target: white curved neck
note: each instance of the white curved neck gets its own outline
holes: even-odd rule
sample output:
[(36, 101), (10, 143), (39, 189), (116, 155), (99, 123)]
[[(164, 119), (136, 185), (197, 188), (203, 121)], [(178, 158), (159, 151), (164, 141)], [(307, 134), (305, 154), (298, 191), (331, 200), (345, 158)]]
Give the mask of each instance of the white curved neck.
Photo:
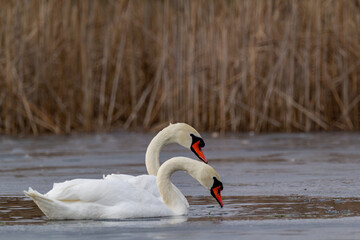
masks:
[(146, 153), (145, 159), (145, 163), (147, 170), (148, 174), (156, 176), (160, 166), (160, 160), (159, 158), (162, 147), (168, 144), (173, 142), (171, 139), (171, 135), (169, 132), (168, 128), (166, 128), (161, 131), (153, 138), (148, 147)]
[(182, 200), (184, 197), (180, 192), (175, 191), (174, 186), (171, 182), (170, 178), (173, 173), (177, 171), (185, 171), (194, 178), (198, 180), (197, 173), (205, 164), (194, 160), (189, 158), (181, 157), (176, 157), (169, 160), (162, 164), (158, 172), (157, 183), (158, 189), (163, 200), (166, 205), (177, 215), (182, 215), (187, 214), (188, 210), (187, 204)]

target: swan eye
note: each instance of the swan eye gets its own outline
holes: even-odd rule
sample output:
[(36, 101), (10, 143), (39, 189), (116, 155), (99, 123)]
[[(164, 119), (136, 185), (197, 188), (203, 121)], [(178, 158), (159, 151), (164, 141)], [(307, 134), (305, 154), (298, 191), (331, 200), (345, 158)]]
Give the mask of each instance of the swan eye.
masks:
[(223, 185), (221, 181), (220, 181), (215, 177), (213, 177), (214, 182), (212, 188), (220, 186), (220, 190), (223, 190)]
[(201, 148), (205, 147), (205, 143), (203, 139), (194, 135), (195, 134), (190, 134), (190, 135), (192, 138), (192, 146), (195, 142), (200, 141), (199, 146)]

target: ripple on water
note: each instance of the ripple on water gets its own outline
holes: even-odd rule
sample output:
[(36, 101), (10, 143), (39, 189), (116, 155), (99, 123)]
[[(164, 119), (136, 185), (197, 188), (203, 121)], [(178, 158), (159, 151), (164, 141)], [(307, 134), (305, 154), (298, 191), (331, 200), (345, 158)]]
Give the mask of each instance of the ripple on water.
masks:
[(224, 208), (214, 207), (213, 199), (206, 197), (188, 197), (190, 205), (189, 217), (189, 221), (208, 221), (210, 217), (213, 220), (228, 221), (241, 220), (254, 220), (277, 219), (302, 219), (317, 218), (321, 219), (330, 218), (335, 218), (351, 216), (360, 216), (360, 205), (359, 198), (312, 198), (305, 196), (223, 196)]
[[(354, 216), (360, 216), (360, 198), (312, 198), (305, 196), (223, 196), (224, 208), (219, 207), (212, 197), (193, 197), (187, 196), (190, 205), (188, 221), (230, 221), (278, 219), (307, 219), (312, 218), (319, 219), (336, 218)], [(46, 224), (48, 220), (33, 202), (25, 197), (0, 197), (0, 225)]]

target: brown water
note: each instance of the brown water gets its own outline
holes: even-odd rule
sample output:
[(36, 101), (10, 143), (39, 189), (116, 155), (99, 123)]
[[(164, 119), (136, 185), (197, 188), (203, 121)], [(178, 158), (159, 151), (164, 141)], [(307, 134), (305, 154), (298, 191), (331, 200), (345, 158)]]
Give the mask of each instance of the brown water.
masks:
[[(311, 198), (303, 196), (247, 196), (243, 197), (239, 196), (225, 196), (223, 200), (226, 205), (226, 211), (213, 206), (213, 200), (209, 197), (194, 197), (188, 196), (189, 203), (191, 206), (187, 221), (228, 221), (251, 220), (282, 219), (310, 219), (317, 218), (321, 219), (346, 217), (355, 216), (360, 216), (360, 198), (339, 198), (335, 199), (329, 198)], [(0, 197), (0, 217), (2, 225), (21, 225), (46, 224), (50, 222), (33, 202), (28, 198), (22, 197)]]
[[(147, 134), (117, 132), (119, 133), (97, 135), (47, 136), (36, 138), (19, 138), (0, 137), (0, 239), (44, 239), (52, 238), (97, 239), (101, 238), (118, 239), (177, 239), (220, 239), (360, 239), (360, 134), (348, 133), (242, 135), (229, 135), (219, 138), (213, 138), (205, 134), (206, 146), (204, 151), (211, 165), (219, 172), (224, 184), (223, 198), (225, 207), (221, 209), (207, 191), (184, 173), (175, 173), (172, 180), (187, 197), (190, 204), (189, 215), (185, 217), (167, 218), (137, 219), (122, 221), (49, 221), (31, 200), (22, 195), (22, 191), (30, 186), (41, 192), (45, 192), (52, 188), (52, 183), (74, 178), (101, 178), (102, 174), (121, 173), (136, 175), (145, 173), (144, 158), (146, 147), (153, 135)], [(192, 157), (190, 151), (174, 145), (165, 147), (161, 156), (162, 160), (181, 155)]]

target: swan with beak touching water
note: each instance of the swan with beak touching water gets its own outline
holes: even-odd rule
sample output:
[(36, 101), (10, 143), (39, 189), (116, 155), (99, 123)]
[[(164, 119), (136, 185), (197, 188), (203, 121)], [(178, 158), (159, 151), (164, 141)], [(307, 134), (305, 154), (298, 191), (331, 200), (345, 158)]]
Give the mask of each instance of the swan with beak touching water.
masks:
[[(177, 171), (185, 171), (207, 189), (223, 208), (221, 193), (223, 186), (219, 175), (211, 166), (189, 158), (183, 157), (175, 157), (163, 163), (159, 168), (157, 176), (147, 175), (134, 176), (119, 174), (106, 176), (104, 179), (76, 179), (59, 183), (55, 183), (52, 190), (43, 195), (30, 188), (28, 191), (24, 191), (25, 195), (32, 199), (49, 219), (119, 219), (186, 215), (188, 212), (188, 205), (185, 197), (171, 182), (170, 178), (173, 173)], [(159, 195), (155, 194), (155, 187), (158, 191)]]

